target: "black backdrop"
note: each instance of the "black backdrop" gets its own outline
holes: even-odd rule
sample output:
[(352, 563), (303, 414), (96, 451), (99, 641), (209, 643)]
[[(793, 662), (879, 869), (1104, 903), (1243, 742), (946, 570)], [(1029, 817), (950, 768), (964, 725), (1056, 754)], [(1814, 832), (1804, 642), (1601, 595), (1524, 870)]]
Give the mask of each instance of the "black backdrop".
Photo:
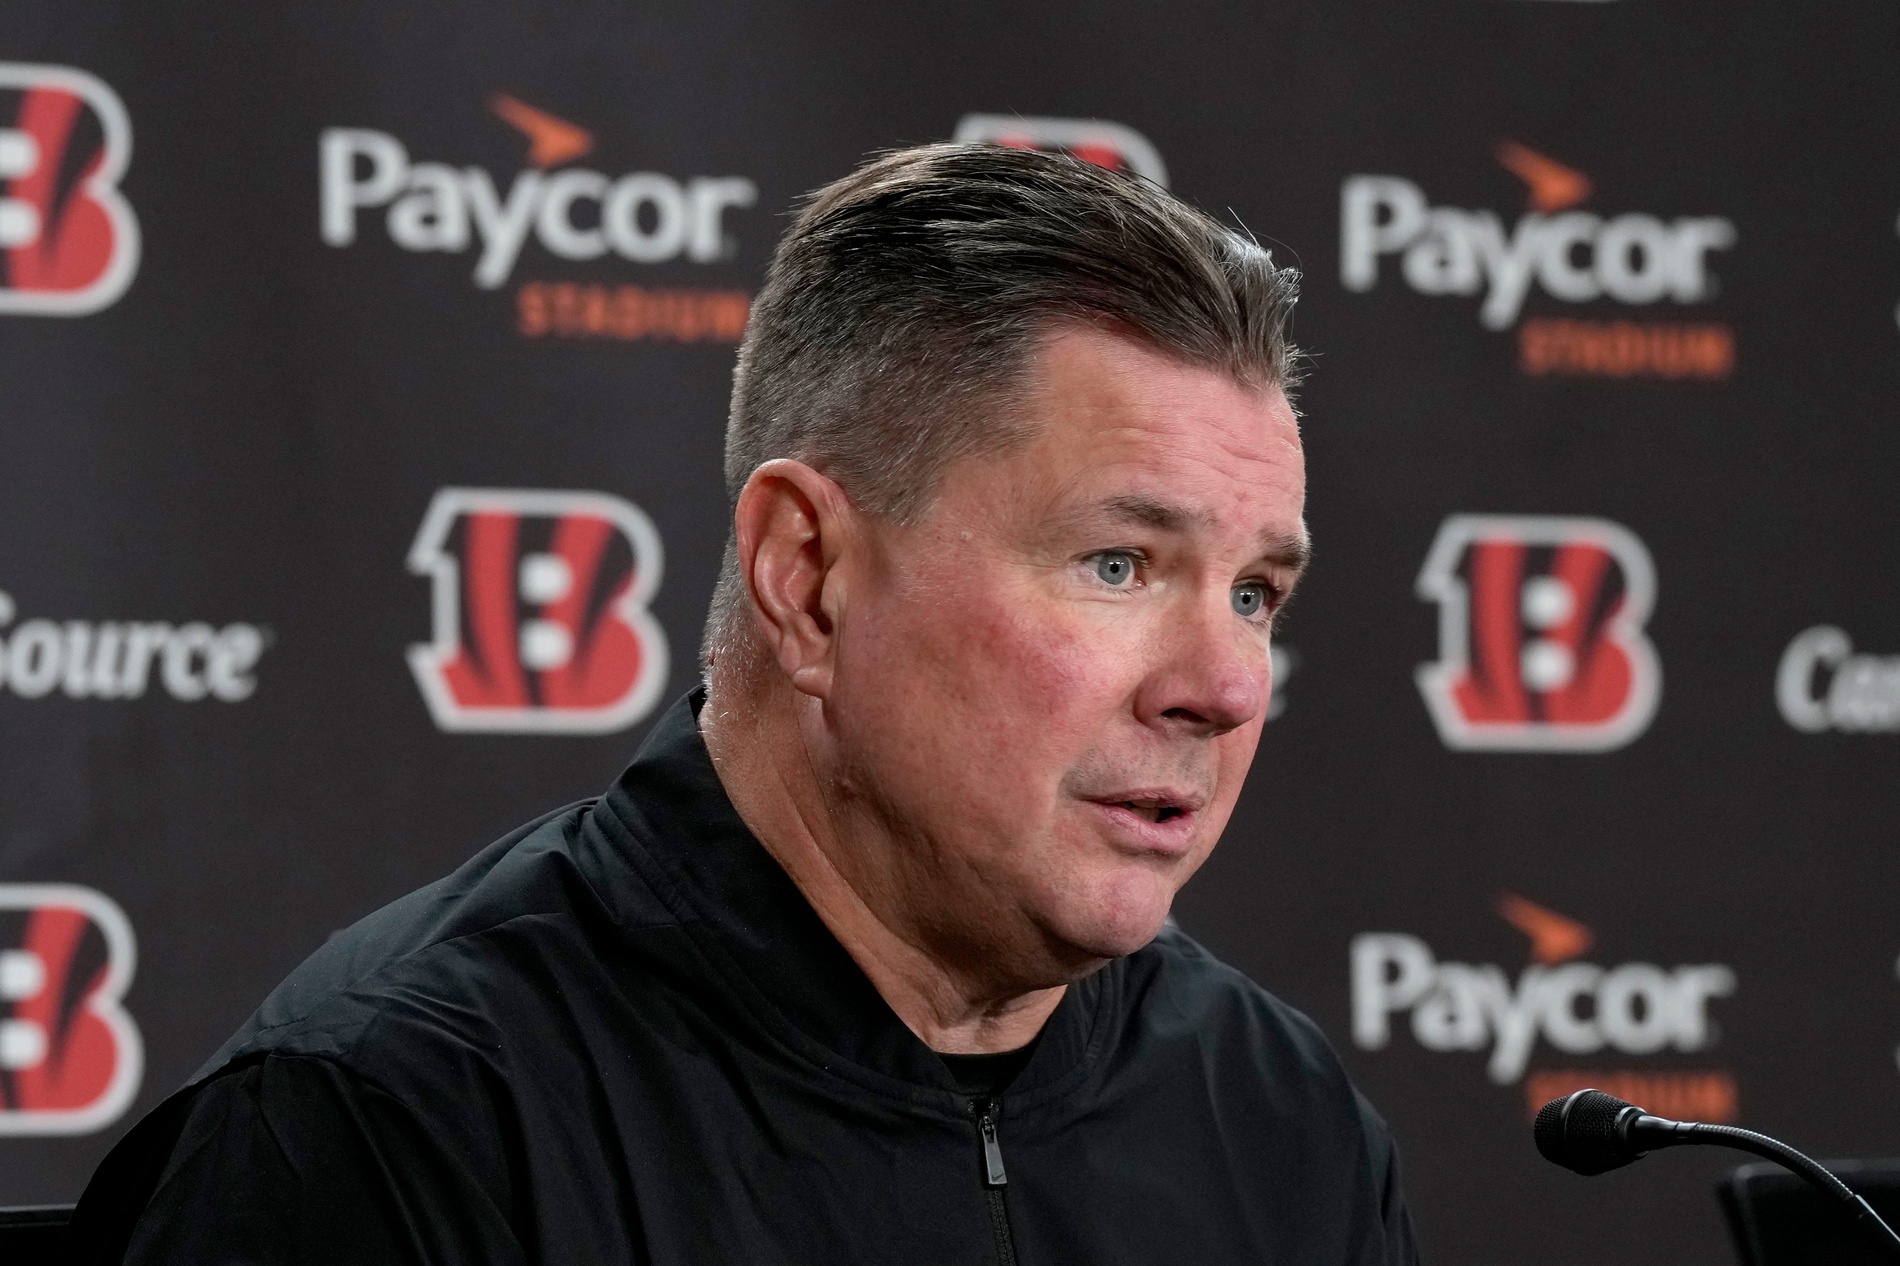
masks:
[(1900, 14), (1885, 5), (1728, 7), (1486, 0), (1444, 5), (503, 5), (78, 5), (16, 0), (0, 27), (0, 1048), (0, 1203), (68, 1200), (129, 1122), (192, 1072), (276, 980), (334, 929), (438, 874), (517, 821), (606, 784), (659, 704), (686, 688), (723, 533), (718, 460), (735, 333), (789, 205), (876, 148), (973, 132), (1153, 168), (1183, 197), (1240, 220), (1307, 271), (1296, 334), (1316, 355), (1304, 406), (1318, 565), (1284, 627), (1279, 706), (1228, 839), (1176, 908), (1188, 930), (1318, 1019), (1399, 1134), (1425, 1251), (1439, 1262), (1724, 1261), (1708, 1156), (1672, 1155), (1590, 1182), (1538, 1161), (1525, 1124), (1537, 1098), (1591, 1080), (1681, 1111), (1741, 1120), (1832, 1156), (1900, 1153), (1895, 813), (1900, 807), (1900, 439), (1895, 416), (1900, 288)]

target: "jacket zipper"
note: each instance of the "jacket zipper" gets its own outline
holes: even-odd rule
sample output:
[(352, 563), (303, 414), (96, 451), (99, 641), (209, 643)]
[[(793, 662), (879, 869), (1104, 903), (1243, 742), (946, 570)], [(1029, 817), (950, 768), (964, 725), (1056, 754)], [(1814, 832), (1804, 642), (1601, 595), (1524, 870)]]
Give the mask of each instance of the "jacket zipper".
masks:
[(984, 1193), (1000, 1266), (1018, 1266), (1018, 1260), (1009, 1224), (1003, 1189), (1008, 1183), (997, 1130), (998, 1106), (994, 1100), (978, 1100), (973, 1105), (981, 1152)]

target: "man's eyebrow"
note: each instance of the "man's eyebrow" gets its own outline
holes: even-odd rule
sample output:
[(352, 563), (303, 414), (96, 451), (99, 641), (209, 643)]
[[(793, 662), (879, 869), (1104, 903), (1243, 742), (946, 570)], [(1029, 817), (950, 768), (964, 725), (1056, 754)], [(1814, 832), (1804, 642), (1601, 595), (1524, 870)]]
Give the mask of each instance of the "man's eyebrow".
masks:
[(1176, 531), (1204, 523), (1207, 518), (1206, 514), (1163, 502), (1143, 495), (1133, 494), (1114, 497), (1101, 504), (1098, 509), (1105, 517), (1131, 521), (1163, 531)]
[[(1210, 517), (1204, 512), (1176, 505), (1140, 494), (1129, 494), (1108, 499), (1094, 508), (1095, 513), (1107, 519), (1129, 521), (1163, 531), (1178, 531), (1207, 523)], [(1303, 530), (1294, 534), (1275, 531), (1264, 534), (1262, 539), (1263, 555), (1275, 563), (1297, 573), (1305, 569), (1311, 557), (1310, 536)]]
[(1303, 526), (1297, 534), (1269, 533), (1265, 539), (1264, 553), (1266, 557), (1297, 574), (1305, 570), (1311, 558), (1311, 543), (1310, 536)]

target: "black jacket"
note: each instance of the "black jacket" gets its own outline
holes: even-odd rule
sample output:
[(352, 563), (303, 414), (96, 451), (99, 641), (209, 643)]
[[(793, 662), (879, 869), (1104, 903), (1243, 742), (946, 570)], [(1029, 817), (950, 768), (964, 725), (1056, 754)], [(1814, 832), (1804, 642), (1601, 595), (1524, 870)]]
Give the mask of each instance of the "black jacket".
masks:
[(1107, 1263), (1404, 1263), (1416, 1259), (1391, 1140), (1313, 1024), (1174, 931), (1068, 990), (1022, 1070), (995, 1104), (961, 1094), (949, 1070), (897, 1018), (730, 806), (697, 731), (696, 699), (673, 707), (620, 781), (603, 798), (543, 818), (489, 847), (448, 878), (396, 902), (335, 937), (289, 977), (192, 1083), (129, 1133), (90, 1185), (74, 1225), (82, 1260), (159, 1262), (676, 1264)]

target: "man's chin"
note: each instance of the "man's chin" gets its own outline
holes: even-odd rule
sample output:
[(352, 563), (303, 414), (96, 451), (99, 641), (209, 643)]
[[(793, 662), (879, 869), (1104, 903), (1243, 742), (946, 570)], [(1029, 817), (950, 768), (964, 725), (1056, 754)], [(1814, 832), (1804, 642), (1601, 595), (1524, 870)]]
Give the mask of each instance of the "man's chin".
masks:
[(1170, 911), (1173, 893), (1144, 895), (1144, 899), (1111, 902), (1085, 910), (1071, 911), (1051, 929), (1076, 960), (1090, 960), (1090, 970), (1105, 961), (1127, 956), (1145, 947), (1158, 935)]

